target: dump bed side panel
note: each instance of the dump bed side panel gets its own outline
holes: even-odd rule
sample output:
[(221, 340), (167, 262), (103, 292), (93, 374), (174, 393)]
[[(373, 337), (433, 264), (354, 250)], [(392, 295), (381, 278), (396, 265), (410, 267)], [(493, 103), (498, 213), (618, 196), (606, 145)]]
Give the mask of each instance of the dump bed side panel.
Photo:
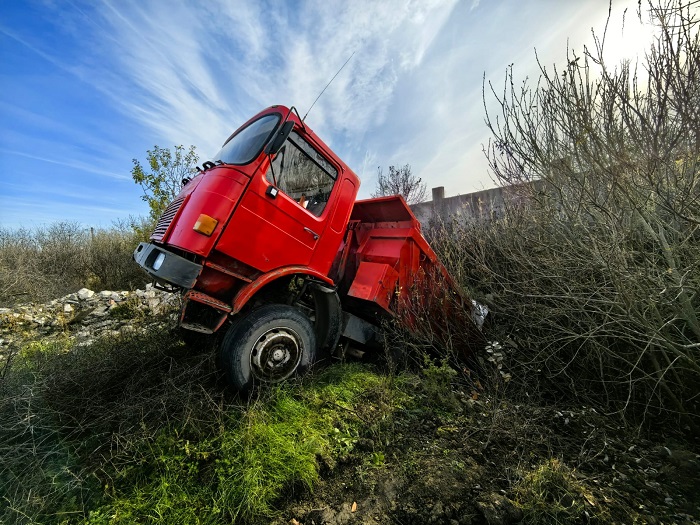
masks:
[[(349, 257), (352, 261), (345, 276), (349, 286), (347, 294), (350, 298), (368, 301), (373, 305), (368, 311), (376, 310), (375, 305), (390, 316), (398, 319), (413, 331), (430, 330), (439, 340), (444, 335), (450, 346), (463, 353), (469, 353), (471, 349), (483, 343), (483, 337), (473, 322), (473, 303), (459, 289), (421, 233), (421, 226), (402, 197), (394, 196), (356, 202), (351, 216), (352, 244)], [(455, 326), (460, 326), (459, 333), (468, 335), (461, 341), (454, 341), (453, 336)]]
[[(420, 222), (416, 218), (402, 197), (392, 196), (356, 202), (351, 217), (351, 226), (356, 234), (357, 244), (355, 249), (356, 269), (363, 262), (383, 264), (393, 269), (398, 277), (396, 296), (401, 297), (407, 295), (417, 276), (438, 273), (443, 277), (447, 286), (457, 293), (457, 289), (444, 267), (439, 261), (435, 253), (422, 235)], [(382, 303), (386, 302), (376, 297), (376, 302)], [(390, 304), (384, 308), (391, 312)]]
[(403, 198), (399, 196), (390, 196), (358, 201), (355, 202), (351, 216), (351, 220), (355, 220), (366, 223), (396, 222), (409, 221), (415, 221), (420, 231), (420, 224), (415, 217)]

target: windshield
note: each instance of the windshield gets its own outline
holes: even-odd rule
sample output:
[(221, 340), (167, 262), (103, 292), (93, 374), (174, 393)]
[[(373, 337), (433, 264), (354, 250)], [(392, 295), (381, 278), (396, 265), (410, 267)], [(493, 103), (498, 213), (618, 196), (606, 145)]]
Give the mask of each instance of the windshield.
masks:
[(226, 164), (235, 164), (240, 165), (249, 163), (259, 155), (262, 149), (269, 139), (280, 119), (280, 114), (269, 114), (257, 120), (238, 132), (224, 144), (222, 148), (214, 157), (215, 160), (220, 160)]

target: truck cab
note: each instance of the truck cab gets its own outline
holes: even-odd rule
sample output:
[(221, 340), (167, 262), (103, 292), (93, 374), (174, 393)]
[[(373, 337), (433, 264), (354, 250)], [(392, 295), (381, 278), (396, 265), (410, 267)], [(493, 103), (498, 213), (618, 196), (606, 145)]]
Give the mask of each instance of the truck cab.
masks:
[[(312, 310), (323, 309), (321, 313), (312, 312), (315, 335), (326, 348), (337, 343), (340, 313), (329, 312), (337, 302), (331, 270), (346, 232), (347, 225), (360, 184), (359, 179), (301, 119), (293, 109), (282, 106), (272, 106), (252, 117), (228, 138), (219, 152), (187, 183), (161, 216), (148, 243), (140, 243), (134, 254), (135, 260), (161, 287), (184, 294), (184, 305), (179, 322), (183, 329), (202, 334), (212, 334), (229, 322), (257, 308), (271, 304), (290, 307), (291, 295), (304, 289), (304, 295), (311, 296)], [(302, 342), (278, 337), (280, 361), (294, 372), (287, 347), (293, 346), (296, 354), (308, 349), (298, 348)], [(258, 380), (276, 379), (290, 370), (279, 370), (281, 363), (272, 363), (269, 378), (261, 369)], [(249, 387), (250, 380), (241, 384), (230, 378), (237, 388)], [(300, 358), (298, 365), (308, 361)]]

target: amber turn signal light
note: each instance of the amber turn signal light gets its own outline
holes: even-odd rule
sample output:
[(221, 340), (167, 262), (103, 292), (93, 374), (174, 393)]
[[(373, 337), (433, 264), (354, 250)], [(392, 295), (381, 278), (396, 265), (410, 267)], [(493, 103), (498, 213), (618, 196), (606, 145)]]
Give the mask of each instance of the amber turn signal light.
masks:
[(200, 214), (193, 228), (194, 230), (207, 236), (211, 236), (218, 223), (217, 220), (205, 214)]

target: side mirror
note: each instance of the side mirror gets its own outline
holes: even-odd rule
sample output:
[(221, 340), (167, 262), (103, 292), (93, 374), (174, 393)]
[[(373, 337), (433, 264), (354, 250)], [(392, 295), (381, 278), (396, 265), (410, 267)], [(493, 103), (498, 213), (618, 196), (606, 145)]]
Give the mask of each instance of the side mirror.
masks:
[(283, 124), (268, 143), (265, 148), (264, 152), (268, 155), (273, 155), (279, 152), (287, 138), (288, 138), (294, 126), (294, 121), (287, 121), (283, 123)]

